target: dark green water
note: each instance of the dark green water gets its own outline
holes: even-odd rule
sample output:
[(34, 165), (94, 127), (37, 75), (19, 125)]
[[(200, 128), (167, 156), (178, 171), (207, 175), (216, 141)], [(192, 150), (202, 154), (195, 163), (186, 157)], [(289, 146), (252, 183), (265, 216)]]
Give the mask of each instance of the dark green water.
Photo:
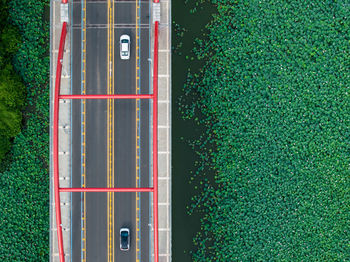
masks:
[[(186, 141), (196, 139), (203, 132), (202, 128), (196, 125), (191, 121), (182, 120), (178, 107), (178, 99), (183, 93), (183, 88), (189, 68), (193, 72), (197, 72), (204, 62), (193, 61), (186, 59), (186, 56), (191, 57), (194, 39), (198, 37), (202, 39), (205, 31), (205, 26), (212, 18), (212, 14), (215, 13), (216, 8), (208, 4), (197, 6), (197, 11), (191, 15), (190, 9), (194, 7), (196, 1), (190, 0), (177, 0), (172, 2), (172, 43), (175, 48), (182, 41), (182, 46), (172, 53), (172, 261), (177, 262), (187, 262), (191, 261), (190, 251), (193, 250), (192, 240), (195, 235), (200, 229), (199, 218), (199, 214), (187, 215), (186, 208), (189, 204), (194, 192), (194, 184), (189, 184), (191, 173), (195, 171), (195, 162), (198, 158)], [(174, 23), (179, 24), (181, 28), (186, 29), (182, 37), (178, 35), (177, 27)]]

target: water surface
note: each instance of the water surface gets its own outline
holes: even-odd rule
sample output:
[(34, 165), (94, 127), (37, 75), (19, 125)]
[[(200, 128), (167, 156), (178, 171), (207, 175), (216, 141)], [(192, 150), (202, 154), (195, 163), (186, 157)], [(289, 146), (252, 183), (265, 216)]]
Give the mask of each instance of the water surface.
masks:
[[(197, 213), (189, 216), (186, 211), (186, 206), (190, 205), (190, 200), (193, 195), (195, 184), (189, 184), (191, 173), (196, 171), (194, 163), (199, 159), (186, 141), (196, 139), (203, 132), (202, 127), (198, 126), (189, 120), (183, 120), (179, 111), (178, 104), (178, 99), (183, 93), (182, 89), (186, 79), (188, 68), (193, 72), (197, 72), (203, 63), (194, 60), (186, 59), (186, 56), (191, 57), (194, 39), (198, 37), (202, 38), (205, 31), (205, 26), (211, 19), (216, 8), (208, 4), (198, 6), (196, 13), (191, 13), (190, 9), (196, 6), (192, 3), (197, 1), (176, 0), (172, 2), (172, 43), (174, 47), (182, 41), (182, 47), (177, 49), (172, 55), (172, 261), (177, 262), (188, 262), (192, 260), (189, 252), (193, 249), (192, 239), (200, 229), (199, 221), (200, 217)], [(182, 37), (177, 34), (179, 28), (174, 23), (178, 24), (182, 28), (186, 29)]]

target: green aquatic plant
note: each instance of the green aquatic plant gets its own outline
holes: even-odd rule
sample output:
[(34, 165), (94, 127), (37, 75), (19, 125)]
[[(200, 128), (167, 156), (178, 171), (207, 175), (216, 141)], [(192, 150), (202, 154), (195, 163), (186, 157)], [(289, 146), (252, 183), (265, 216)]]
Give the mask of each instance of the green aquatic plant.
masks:
[(217, 7), (218, 13), (207, 27), (209, 33), (206, 40), (196, 40), (194, 51), (197, 58), (205, 61), (205, 66), (195, 75), (190, 73), (184, 88), (184, 95), (180, 101), (180, 108), (185, 119), (189, 118), (206, 127), (206, 133), (194, 149), (203, 156), (198, 173), (191, 179), (199, 182), (197, 193), (188, 211), (202, 213), (201, 230), (193, 241), (196, 247), (192, 254), (193, 261), (348, 261), (350, 257), (349, 239), (350, 167), (350, 98), (349, 93), (350, 79), (349, 4), (345, 2), (313, 1), (247, 1), (213, 0)]

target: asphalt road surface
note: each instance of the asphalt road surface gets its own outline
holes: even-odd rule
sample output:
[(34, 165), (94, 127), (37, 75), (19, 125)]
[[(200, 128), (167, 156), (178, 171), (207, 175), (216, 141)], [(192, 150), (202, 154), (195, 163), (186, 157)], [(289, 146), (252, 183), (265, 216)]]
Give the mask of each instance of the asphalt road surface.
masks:
[[(73, 1), (72, 8), (71, 34), (72, 55), (72, 94), (145, 94), (149, 93), (150, 67), (149, 60), (149, 1), (115, 1), (109, 0), (95, 1)], [(144, 100), (87, 100), (83, 101), (72, 100), (72, 187), (149, 187), (150, 161), (149, 125), (150, 103)], [(149, 242), (150, 232), (149, 207), (150, 193), (72, 193), (72, 261), (149, 261)], [(129, 60), (121, 60), (119, 53), (119, 38), (123, 33), (131, 37), (131, 52)], [(119, 247), (119, 229), (128, 226), (131, 234), (130, 251), (121, 251)]]

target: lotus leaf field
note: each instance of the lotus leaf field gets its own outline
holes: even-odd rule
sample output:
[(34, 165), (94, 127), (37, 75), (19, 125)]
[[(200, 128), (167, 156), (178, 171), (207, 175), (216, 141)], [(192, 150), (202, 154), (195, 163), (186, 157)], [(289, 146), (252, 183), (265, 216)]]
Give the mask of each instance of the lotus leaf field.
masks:
[(22, 130), (14, 139), (12, 147), (0, 174), (0, 261), (8, 262), (19, 261), (49, 261), (49, 177), (48, 172), (49, 150), (49, 52), (49, 23), (44, 21), (44, 11), (49, 2), (48, 0), (39, 1), (31, 0), (9, 0), (4, 2), (8, 3), (9, 23), (17, 28), (21, 37), (19, 49), (14, 56), (12, 63), (15, 71), (19, 74), (26, 87), (26, 108), (23, 113), (24, 118)]
[(189, 118), (207, 128), (201, 139), (197, 140), (195, 149), (201, 156), (202, 162), (195, 176), (191, 178), (198, 186), (189, 211), (202, 213), (201, 230), (193, 240), (196, 248), (191, 255), (194, 261), (350, 261), (350, 57), (350, 1), (248, 0), (212, 0), (218, 11), (206, 28), (210, 31), (205, 39), (197, 39), (194, 49), (195, 58), (206, 62), (199, 72), (189, 74), (179, 106), (184, 118)]

